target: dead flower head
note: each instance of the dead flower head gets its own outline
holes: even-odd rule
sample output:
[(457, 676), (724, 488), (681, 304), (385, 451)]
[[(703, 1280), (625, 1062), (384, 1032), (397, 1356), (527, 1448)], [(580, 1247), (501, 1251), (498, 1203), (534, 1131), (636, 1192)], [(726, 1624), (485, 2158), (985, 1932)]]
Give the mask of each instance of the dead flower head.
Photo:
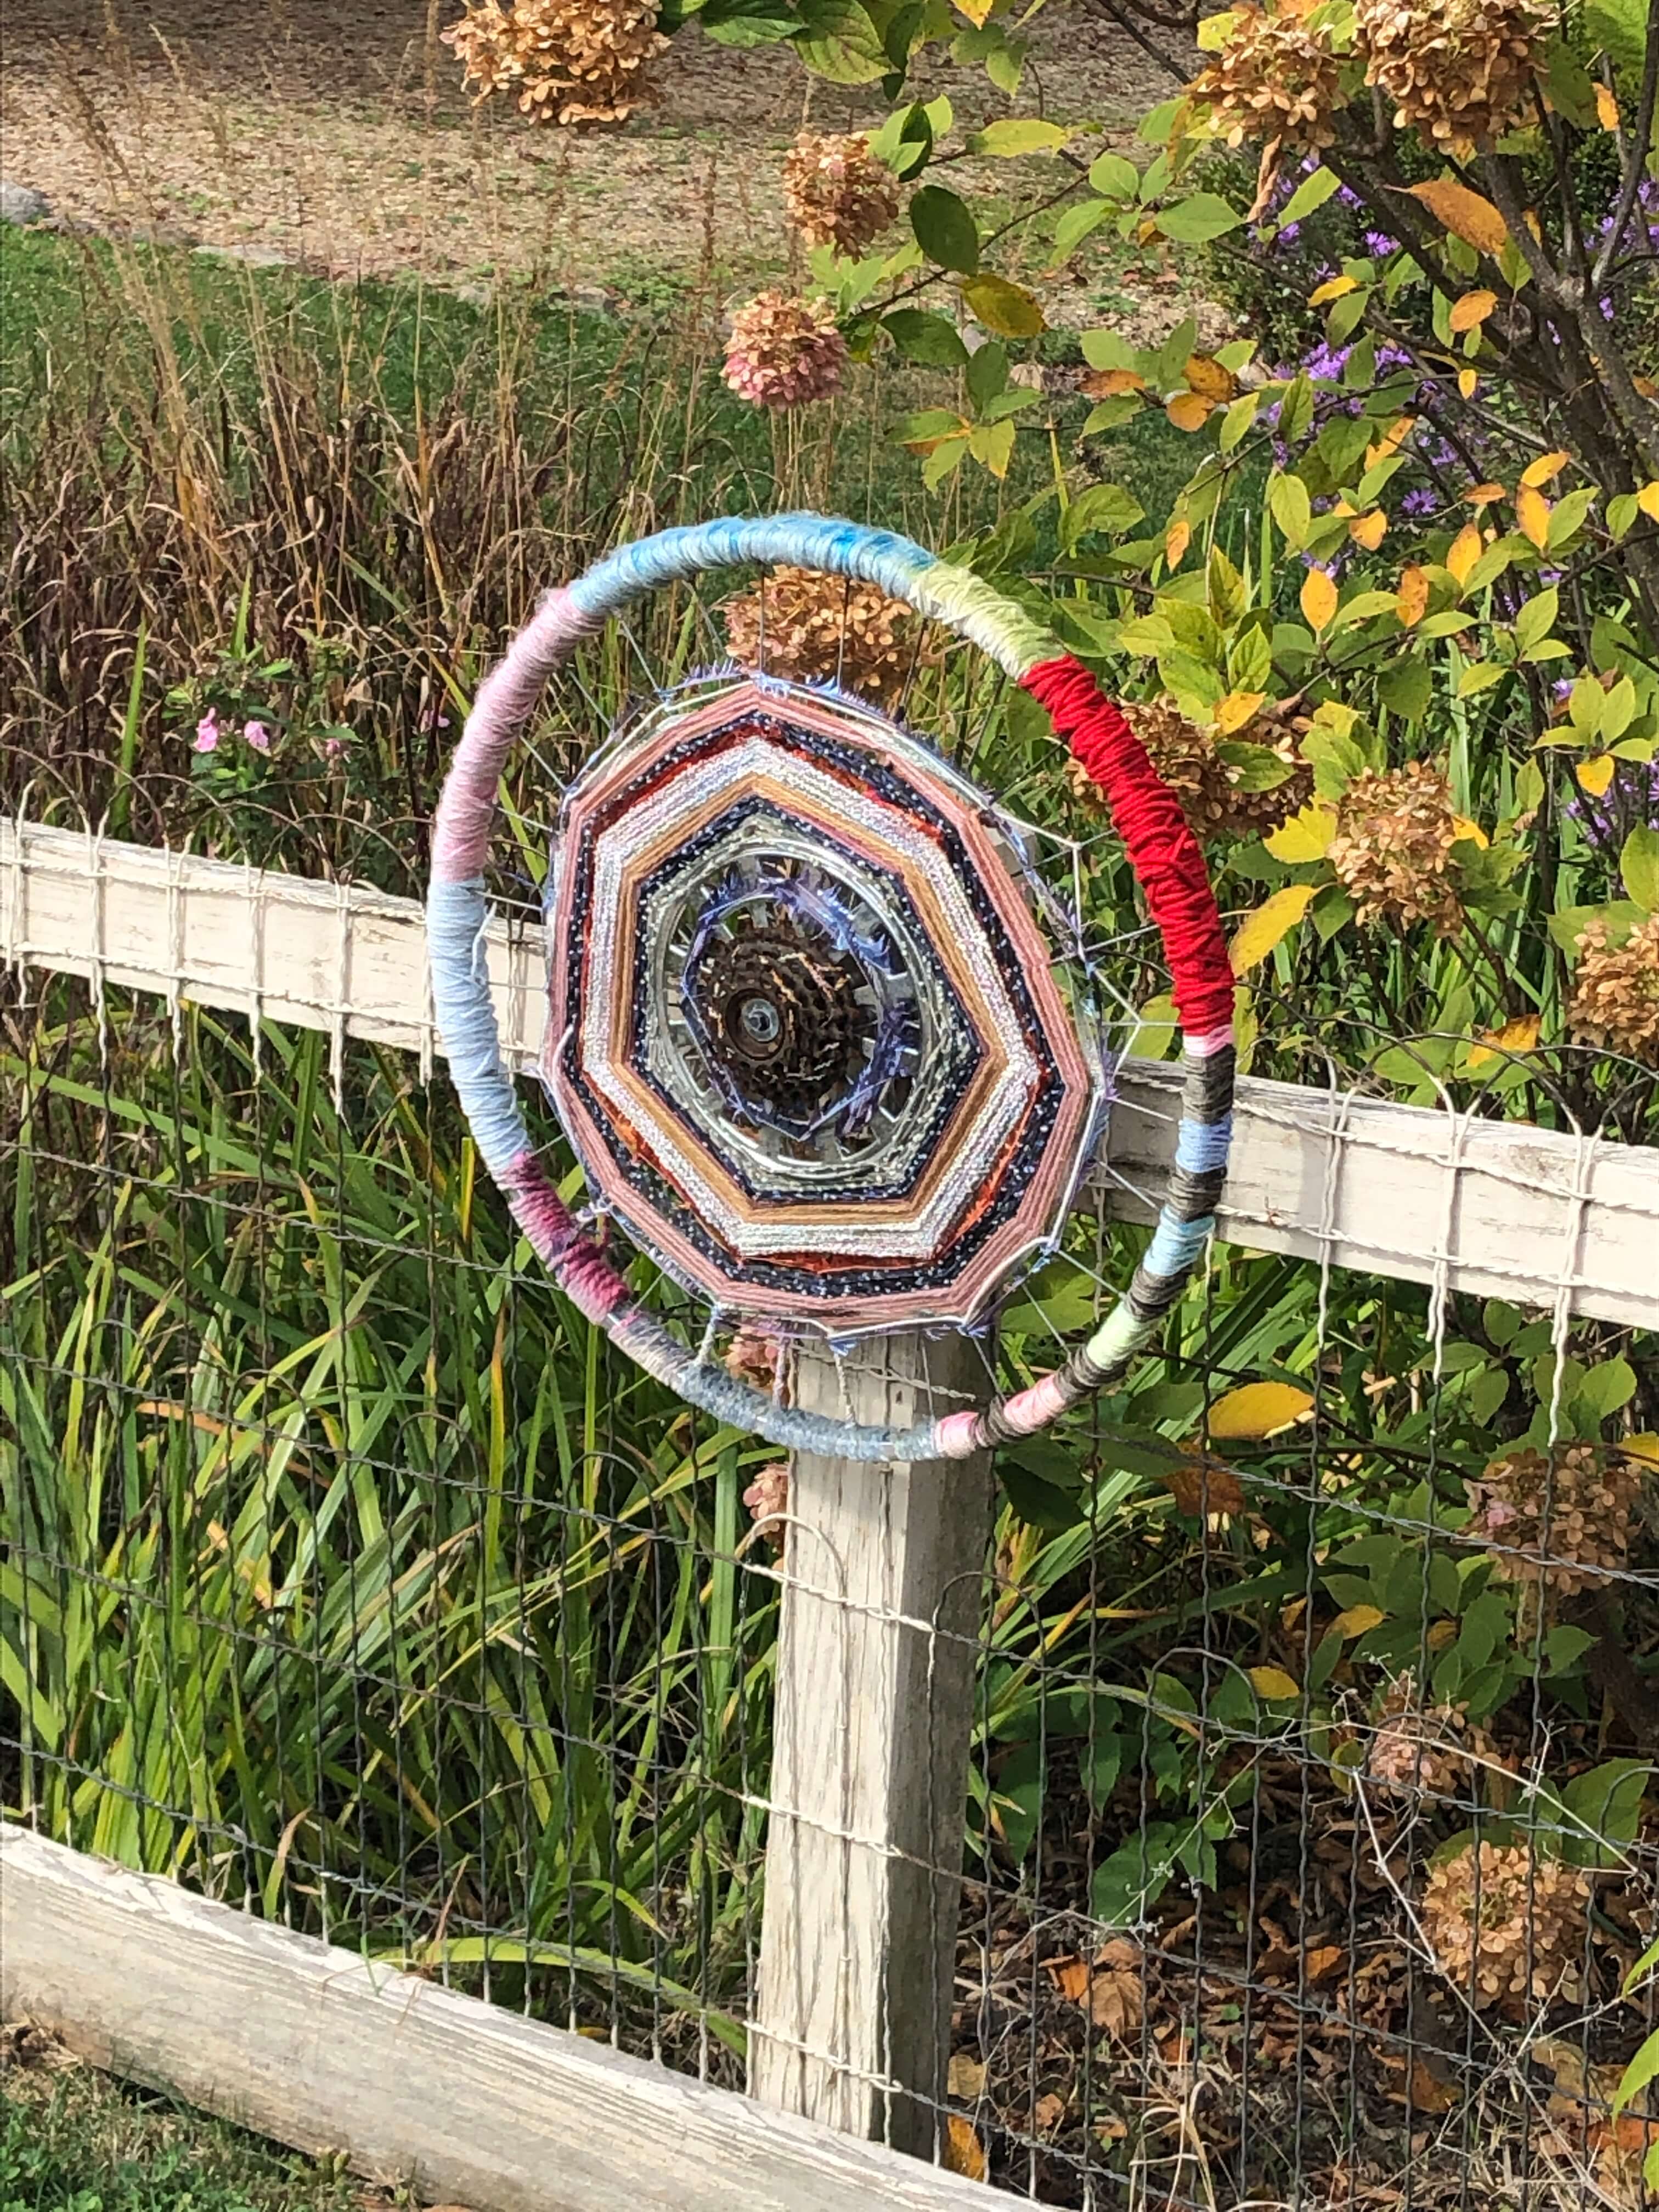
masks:
[(898, 181), (890, 168), (870, 155), (866, 136), (822, 134), (805, 130), (797, 137), (783, 161), (783, 192), (787, 217), (809, 246), (830, 246), (846, 256), (860, 255), (894, 222), (899, 205)]
[(793, 296), (770, 287), (732, 313), (723, 372), (724, 381), (739, 396), (759, 406), (790, 408), (833, 396), (842, 389), (848, 349), (827, 299)]
[(1341, 887), (1352, 897), (1361, 921), (1385, 921), (1402, 927), (1420, 921), (1431, 921), (1439, 934), (1449, 935), (1462, 924), (1462, 913), (1451, 854), (1461, 833), (1447, 778), (1442, 770), (1428, 762), (1413, 761), (1395, 769), (1364, 771), (1350, 783), (1337, 802), (1337, 829), (1328, 854)]
[(1464, 1537), (1492, 1547), (1496, 1572), (1514, 1582), (1539, 1583), (1565, 1596), (1595, 1587), (1626, 1567), (1641, 1481), (1635, 1462), (1584, 1443), (1558, 1447), (1553, 1468), (1547, 1455), (1524, 1448), (1492, 1460), (1480, 1478), (1465, 1483), (1472, 1515)]
[(1606, 925), (1592, 921), (1582, 933), (1569, 1018), (1574, 1033), (1651, 1066), (1659, 1066), (1659, 914), (1642, 922), (1620, 947), (1611, 946)]
[(1557, 20), (1556, 10), (1537, 0), (1358, 0), (1354, 27), (1366, 64), (1366, 80), (1395, 102), (1396, 128), (1412, 125), (1435, 150), (1466, 160), (1528, 116), (1528, 98), (1542, 39)]
[(508, 9), (490, 0), (469, 0), (465, 18), (441, 34), (462, 62), (465, 80), (482, 100), (500, 90), (516, 96), (518, 106), (535, 123), (623, 120), (651, 96), (642, 72), (669, 42), (658, 29), (659, 0), (515, 0)]
[(1576, 1989), (1585, 1936), (1589, 1883), (1583, 1870), (1538, 1857), (1525, 1845), (1502, 1846), (1486, 1843), (1468, 1847), (1430, 1871), (1421, 1907), (1422, 1923), (1440, 1972), (1480, 2010), (1496, 2009), (1516, 2014)]
[[(1193, 724), (1167, 696), (1156, 701), (1125, 702), (1122, 712), (1161, 775), (1176, 796), (1194, 833), (1201, 838), (1249, 839), (1269, 835), (1308, 802), (1312, 788), (1310, 771), (1297, 753), (1294, 732), (1266, 710), (1226, 740)], [(1103, 805), (1097, 785), (1073, 762), (1067, 770), (1073, 791), (1087, 804)]]
[(738, 664), (799, 681), (830, 683), (884, 708), (896, 703), (917, 662), (928, 657), (918, 649), (918, 617), (908, 605), (872, 584), (785, 564), (770, 571), (749, 590), (723, 604), (728, 651)]

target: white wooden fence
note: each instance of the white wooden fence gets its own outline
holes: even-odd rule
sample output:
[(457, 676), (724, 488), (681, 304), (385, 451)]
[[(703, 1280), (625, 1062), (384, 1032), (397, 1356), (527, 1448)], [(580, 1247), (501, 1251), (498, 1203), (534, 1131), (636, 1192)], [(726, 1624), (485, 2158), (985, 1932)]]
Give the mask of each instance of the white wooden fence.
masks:
[[(922, 2208), (1012, 2200), (899, 2154), (932, 2149), (943, 2086), (972, 1686), (972, 1621), (990, 1497), (983, 1469), (866, 1469), (804, 1460), (794, 1467), (781, 1633), (760, 1993), (750, 2029), (750, 2087), (775, 2112), (421, 1984), (381, 1979), (361, 1961), (137, 1877), (94, 1868), (18, 1831), (0, 1832), (5, 2006), (60, 2029), (78, 2049), (309, 2147), (343, 2142), (362, 2162), (416, 2167), (422, 2182), (487, 2212), (629, 2203), (816, 2210), (878, 2202)], [(1221, 1233), (1238, 1243), (1544, 1310), (1659, 1328), (1659, 1153), (1602, 1140), (1247, 1078), (1242, 1084)], [(417, 1053), (425, 1076), (440, 1051), (427, 983), (422, 913), (415, 902), (26, 823), (0, 823), (0, 962), (88, 979), (99, 1007), (112, 984), (329, 1033), (337, 1081), (348, 1036)], [(1107, 1215), (1149, 1219), (1173, 1157), (1179, 1071), (1133, 1060), (1121, 1070), (1109, 1146), (1085, 1198)], [(504, 1051), (523, 1070), (537, 1057), (544, 1012), (543, 945), (536, 926), (500, 921), (489, 948)], [(947, 1348), (904, 1339), (836, 1379), (836, 1401), (875, 1419), (922, 1386), (951, 1388)], [(337, 2069), (316, 2055), (350, 2043), (360, 2057)]]

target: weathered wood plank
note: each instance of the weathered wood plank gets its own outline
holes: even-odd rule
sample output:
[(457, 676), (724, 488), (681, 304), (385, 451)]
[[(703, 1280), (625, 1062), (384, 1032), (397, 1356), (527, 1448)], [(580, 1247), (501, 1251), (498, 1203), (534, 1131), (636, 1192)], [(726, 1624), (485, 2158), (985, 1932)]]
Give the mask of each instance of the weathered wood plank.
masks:
[[(758, 2003), (750, 2029), (750, 2091), (765, 2102), (931, 2158), (945, 2092), (975, 1659), (990, 1516), (989, 1461), (878, 1467), (797, 1455), (792, 1462), (778, 1663)], [(969, 1343), (903, 1334), (859, 1347), (841, 1368), (824, 1355), (801, 1356), (795, 1377), (798, 1403), (871, 1421), (907, 1423), (940, 1406), (983, 1401), (988, 1376), (983, 1354)]]
[[(1409, 1279), (1547, 1308), (1563, 1293), (1571, 1312), (1633, 1325), (1659, 1326), (1659, 1152), (1247, 1078), (1240, 1085), (1237, 1138), (1220, 1227), (1233, 1242)], [(33, 825), (0, 822), (0, 960), (88, 976), (416, 1051), (427, 1063), (437, 1048), (428, 1002), (421, 911), (416, 903)], [(1125, 1218), (1146, 1218), (1173, 1161), (1176, 1070), (1133, 1060), (1122, 1068), (1106, 1162), (1091, 1182), (1088, 1200)], [(544, 1007), (540, 930), (495, 922), (487, 940), (505, 1054), (526, 1071), (539, 1053)]]
[(1023, 2201), (548, 2027), (195, 1896), (170, 1883), (81, 1856), (9, 1824), (0, 1824), (0, 2013), (45, 2027), (87, 2059), (310, 2152), (344, 2151), (355, 2170), (488, 2212), (865, 2212), (874, 2204), (910, 2212), (964, 2212)]

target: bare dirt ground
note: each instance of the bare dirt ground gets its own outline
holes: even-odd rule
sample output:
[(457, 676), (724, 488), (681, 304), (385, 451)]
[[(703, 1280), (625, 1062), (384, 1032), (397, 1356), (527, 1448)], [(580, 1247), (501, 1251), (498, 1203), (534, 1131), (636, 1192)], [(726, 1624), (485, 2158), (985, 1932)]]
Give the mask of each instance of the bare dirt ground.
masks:
[[(736, 52), (684, 32), (657, 66), (658, 105), (617, 128), (538, 131), (497, 102), (471, 107), (440, 31), (460, 12), (453, 1), (280, 0), (263, 12), (218, 0), (4, 0), (0, 44), (0, 150), (6, 178), (44, 191), (60, 220), (306, 264), (344, 277), (418, 271), (456, 285), (530, 273), (568, 287), (637, 284), (708, 265), (745, 275), (780, 264), (785, 252), (776, 194), (777, 152), (800, 126), (806, 100), (819, 127), (843, 127), (871, 112), (856, 94), (808, 81), (787, 50)], [(1035, 21), (1023, 108), (1036, 89), (1052, 116), (1103, 118), (1118, 143), (1168, 84), (1145, 55), (1077, 0), (1054, 0)], [(943, 67), (924, 89), (949, 91), (964, 121), (994, 113), (996, 99), (981, 74)]]

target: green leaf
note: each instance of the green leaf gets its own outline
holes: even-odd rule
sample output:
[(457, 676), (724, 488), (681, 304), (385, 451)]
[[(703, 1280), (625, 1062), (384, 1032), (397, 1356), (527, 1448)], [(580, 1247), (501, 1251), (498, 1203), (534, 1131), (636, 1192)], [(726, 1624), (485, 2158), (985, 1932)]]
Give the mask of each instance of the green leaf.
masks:
[(1615, 2118), (1659, 2075), (1659, 2028), (1647, 2037), (1626, 2064), (1613, 2100), (1612, 2112)]
[(1296, 190), (1277, 218), (1280, 228), (1300, 221), (1314, 212), (1338, 191), (1340, 180), (1333, 170), (1322, 166), (1312, 172)]
[(1575, 956), (1584, 929), (1590, 921), (1598, 921), (1606, 926), (1608, 945), (1617, 950), (1645, 918), (1645, 910), (1631, 901), (1615, 901), (1604, 905), (1575, 906), (1559, 909), (1548, 918), (1547, 926), (1552, 939), (1571, 957)]
[(1135, 199), (1139, 195), (1140, 175), (1136, 165), (1125, 156), (1109, 152), (1099, 155), (1089, 170), (1088, 181), (1092, 190), (1109, 198)]
[(1627, 838), (1620, 857), (1620, 877), (1631, 899), (1650, 915), (1659, 913), (1659, 830), (1638, 825)]
[(1018, 1517), (1030, 1526), (1056, 1534), (1079, 1524), (1085, 1516), (1079, 1498), (1041, 1478), (1005, 1455), (998, 1455), (997, 1474), (1008, 1502)]
[(1515, 623), (1515, 636), (1517, 648), (1523, 655), (1553, 632), (1559, 611), (1559, 591), (1553, 586), (1530, 598), (1521, 608)]
[(1072, 500), (1061, 519), (1060, 533), (1062, 550), (1069, 556), (1085, 535), (1098, 532), (1121, 538), (1144, 519), (1145, 510), (1131, 494), (1113, 484), (1091, 485)]
[(1644, 0), (1586, 0), (1583, 19), (1584, 36), (1592, 48), (1604, 48), (1618, 69), (1630, 76), (1639, 78), (1645, 58), (1647, 9)]
[(1638, 1380), (1629, 1363), (1620, 1356), (1591, 1367), (1573, 1392), (1577, 1409), (1596, 1423), (1607, 1419), (1626, 1405), (1635, 1394)]
[(1064, 210), (1054, 227), (1053, 251), (1057, 262), (1062, 262), (1071, 255), (1085, 238), (1112, 216), (1114, 210), (1104, 199), (1092, 199)]
[(1291, 548), (1298, 550), (1304, 544), (1311, 519), (1311, 505), (1307, 487), (1297, 476), (1279, 474), (1268, 483), (1268, 507), (1274, 520)]
[(705, 34), (715, 41), (739, 50), (761, 46), (793, 37), (799, 27), (799, 18), (781, 0), (708, 0), (698, 12), (698, 21)]
[(1035, 118), (1003, 118), (992, 123), (967, 140), (969, 149), (974, 153), (1001, 158), (1016, 158), (1039, 153), (1051, 153), (1067, 143), (1073, 133), (1060, 125)]
[(1047, 327), (1042, 310), (1034, 295), (1020, 285), (995, 274), (987, 272), (970, 278), (962, 288), (963, 299), (981, 325), (1000, 336), (1024, 339), (1038, 335)]
[(1382, 705), (1407, 722), (1419, 721), (1429, 706), (1432, 693), (1431, 675), (1427, 665), (1420, 659), (1403, 656), (1382, 669), (1376, 681), (1377, 696)]
[(964, 367), (969, 358), (968, 351), (954, 325), (942, 314), (911, 308), (897, 308), (886, 314), (880, 325), (892, 338), (903, 358), (925, 366), (951, 368)]
[(925, 254), (937, 265), (960, 274), (973, 275), (979, 266), (979, 238), (974, 216), (961, 198), (942, 187), (930, 185), (919, 190), (911, 199), (909, 213), (913, 231)]
[(1561, 1804), (1570, 1818), (1568, 1835), (1553, 1839), (1561, 1856), (1577, 1865), (1618, 1865), (1623, 1853), (1635, 1840), (1643, 1796), (1652, 1769), (1645, 1760), (1615, 1758), (1573, 1779), (1561, 1793)]
[(867, 11), (854, 0), (801, 0), (800, 13), (805, 29), (795, 43), (795, 51), (809, 70), (831, 82), (844, 84), (872, 82), (890, 73), (890, 62), (880, 34)]
[(1161, 232), (1170, 240), (1182, 243), (1204, 243), (1239, 227), (1243, 218), (1226, 201), (1212, 192), (1200, 191), (1158, 213), (1157, 219)]

